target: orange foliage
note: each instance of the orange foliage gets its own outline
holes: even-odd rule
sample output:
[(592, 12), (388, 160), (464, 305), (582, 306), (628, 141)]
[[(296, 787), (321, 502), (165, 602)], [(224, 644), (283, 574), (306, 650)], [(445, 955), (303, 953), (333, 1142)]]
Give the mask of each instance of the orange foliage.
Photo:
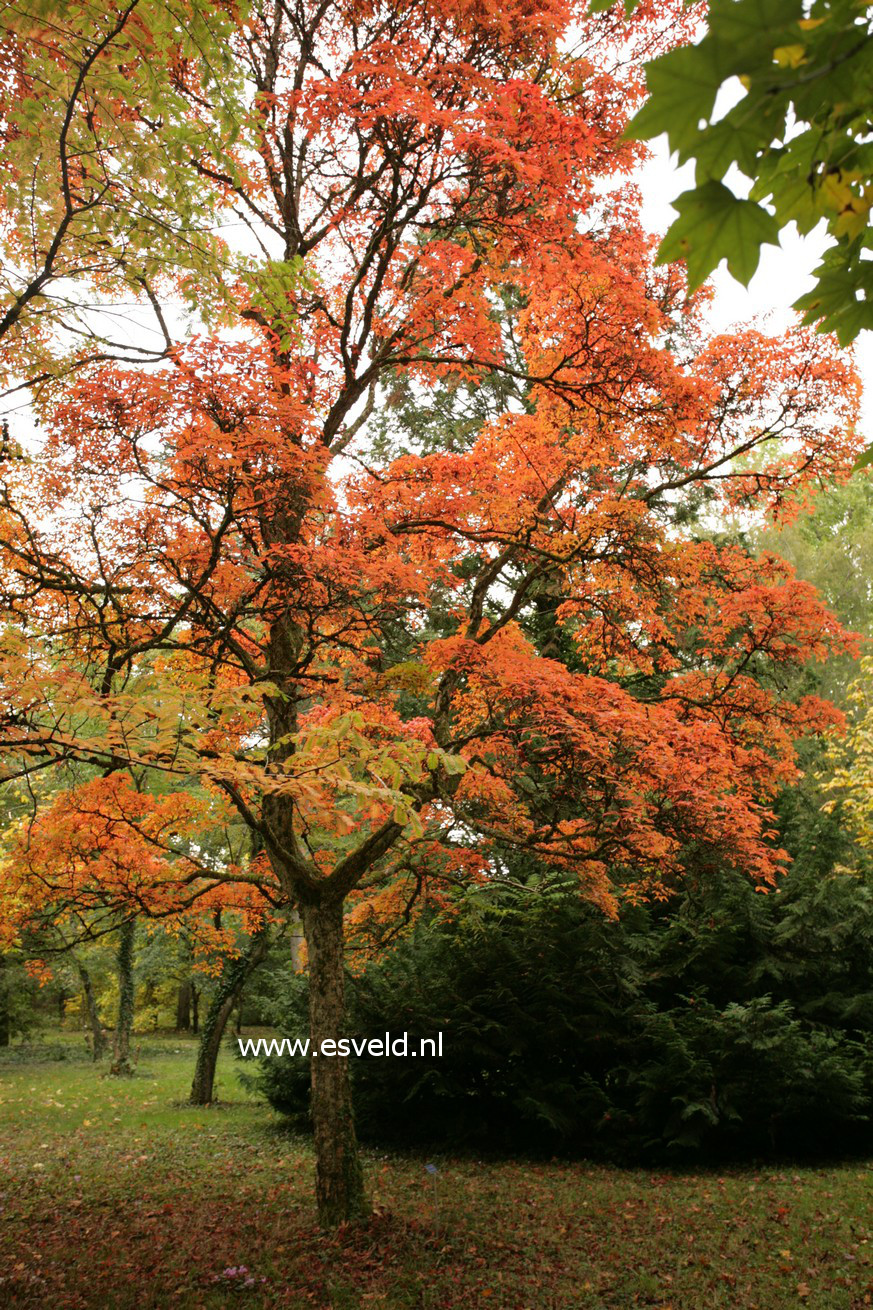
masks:
[[(37, 457), (7, 467), (0, 539), (5, 624), (0, 735), (10, 772), (72, 760), (103, 775), (66, 792), (17, 837), (6, 867), (19, 906), (133, 904), (161, 916), (234, 894), (248, 908), (349, 897), (353, 927), (404, 917), (412, 895), (494, 875), (494, 852), (513, 847), (578, 877), (581, 892), (612, 911), (618, 884), (630, 895), (662, 894), (693, 841), (767, 885), (781, 866), (768, 801), (794, 771), (794, 738), (838, 723), (828, 705), (785, 702), (773, 672), (841, 648), (851, 639), (783, 563), (715, 544), (681, 509), (696, 496), (707, 513), (780, 511), (821, 478), (846, 476), (856, 455), (857, 377), (828, 340), (795, 330), (773, 340), (751, 330), (707, 341), (678, 269), (657, 270), (627, 174), (642, 149), (619, 138), (640, 89), (638, 65), (617, 63), (615, 16), (586, 17), (575, 4), (425, 0), (387, 7), (352, 0), (314, 8), (305, 42), (287, 18), (274, 34), (256, 9), (237, 47), (254, 89), (233, 171), (204, 151), (191, 164), (220, 209), (233, 203), (282, 246), (282, 258), (234, 282), (233, 333), (208, 333), (174, 344), (157, 370), (110, 362), (84, 364), (43, 391), (44, 444)], [(400, 376), (424, 398), (501, 379), (505, 398), (467, 439), (378, 458), (368, 442), (367, 397), (379, 408)], [(170, 838), (215, 824), (230, 806), (266, 851), (257, 865), (206, 868)], [(665, 40), (664, 5), (640, 5), (626, 40), (637, 54)], [(193, 77), (179, 86), (192, 122), (210, 121)], [(552, 650), (536, 639), (543, 614), (553, 623)], [(677, 3), (671, 39), (690, 21)]]

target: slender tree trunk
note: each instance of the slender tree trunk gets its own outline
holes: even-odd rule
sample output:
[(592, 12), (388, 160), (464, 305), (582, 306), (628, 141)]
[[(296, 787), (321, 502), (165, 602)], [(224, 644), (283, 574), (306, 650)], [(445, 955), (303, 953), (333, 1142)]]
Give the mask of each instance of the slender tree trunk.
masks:
[(177, 993), (176, 1022), (176, 1032), (189, 1031), (191, 1027), (191, 979), (187, 979), (179, 985)]
[(102, 1058), (105, 1051), (105, 1040), (102, 1026), (99, 1016), (90, 975), (87, 970), (77, 959), (75, 963), (81, 981), (86, 1017), (91, 1034), (92, 1058), (95, 1062)]
[(192, 1105), (208, 1105), (213, 1101), (214, 1083), (217, 1060), (224, 1031), (235, 1000), (235, 994), (228, 995), (221, 1001), (222, 990), (221, 986), (206, 1013), (200, 1038), (194, 1076), (189, 1099)]
[(134, 981), (133, 976), (135, 920), (127, 920), (120, 926), (117, 956), (117, 965), (119, 984), (119, 1003), (112, 1064), (109, 1073), (116, 1075), (128, 1075), (133, 1072), (130, 1060), (130, 1042), (134, 1013)]
[(303, 907), (303, 919), (309, 958), (309, 1002), (311, 1066), (311, 1110), (316, 1150), (316, 1190), (319, 1220), (326, 1227), (365, 1217), (369, 1212), (364, 1190), (363, 1175), (355, 1134), (347, 1058), (321, 1054), (321, 1043), (328, 1039), (335, 1040), (343, 1035), (345, 1012), (344, 993), (343, 906), (341, 901), (330, 901), (319, 905)]
[(200, 990), (191, 982), (191, 1030), (195, 1036), (199, 1034), (200, 1027), (199, 1020), (199, 1008)]
[(205, 1105), (212, 1103), (217, 1060), (227, 1022), (247, 979), (265, 957), (269, 946), (269, 933), (265, 930), (253, 936), (246, 951), (225, 969), (204, 1020), (190, 1096), (190, 1104)]

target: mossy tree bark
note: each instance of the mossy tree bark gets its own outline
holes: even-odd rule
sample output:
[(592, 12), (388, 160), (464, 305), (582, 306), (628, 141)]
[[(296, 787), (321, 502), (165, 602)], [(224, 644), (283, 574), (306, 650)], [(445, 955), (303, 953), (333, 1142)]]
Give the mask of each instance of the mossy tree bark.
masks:
[(87, 969), (76, 959), (76, 968), (81, 981), (85, 1012), (91, 1035), (91, 1042), (92, 1058), (95, 1062), (102, 1058), (105, 1052), (106, 1042), (95, 999), (92, 981)]
[(130, 1043), (134, 1014), (134, 978), (133, 973), (136, 923), (132, 919), (124, 922), (119, 929), (119, 939), (116, 959), (119, 985), (119, 1002), (112, 1063), (110, 1073), (114, 1075), (130, 1075), (133, 1071), (130, 1059)]

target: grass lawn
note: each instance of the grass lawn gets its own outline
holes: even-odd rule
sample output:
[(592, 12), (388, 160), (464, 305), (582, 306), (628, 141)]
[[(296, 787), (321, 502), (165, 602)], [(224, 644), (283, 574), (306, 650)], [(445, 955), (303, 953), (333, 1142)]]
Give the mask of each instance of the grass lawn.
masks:
[(316, 1230), (312, 1200), (313, 1164), (309, 1143), (283, 1135), (278, 1117), (243, 1092), (227, 1052), (219, 1069), (221, 1104), (207, 1111), (183, 1106), (193, 1067), (193, 1043), (145, 1038), (136, 1077), (120, 1081), (102, 1075), (78, 1056), (62, 1061), (25, 1059), (13, 1049), (0, 1062), (0, 1304), (54, 1310), (172, 1307), (447, 1307), (543, 1310), (562, 1308), (656, 1306), (666, 1309), (820, 1307), (825, 1310), (873, 1305), (873, 1166), (669, 1176), (564, 1163), (535, 1165), (437, 1159), (436, 1190), (421, 1158), (367, 1155), (375, 1212), (370, 1224), (326, 1238)]

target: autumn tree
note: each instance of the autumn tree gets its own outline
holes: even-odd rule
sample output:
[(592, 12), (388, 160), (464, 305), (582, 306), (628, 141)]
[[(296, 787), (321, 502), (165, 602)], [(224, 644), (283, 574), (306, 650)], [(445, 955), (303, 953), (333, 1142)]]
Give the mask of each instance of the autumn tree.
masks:
[[(641, 92), (640, 61), (683, 34), (682, 8), (664, 25), (664, 5), (641, 5), (631, 26), (569, 4), (256, 0), (247, 10), (215, 5), (238, 92), (233, 129), (207, 59), (168, 40), (155, 47), (148, 104), (132, 95), (129, 79), (102, 83), (99, 114), (88, 86), (110, 71), (109, 58), (65, 55), (59, 29), (31, 43), (33, 12), (16, 18), (15, 56), (24, 71), (6, 111), (19, 160), (58, 128), (40, 109), (58, 76), (83, 83), (60, 120), (88, 132), (106, 116), (154, 158), (166, 139), (173, 167), (142, 180), (143, 203), (169, 206), (184, 183), (173, 250), (209, 206), (218, 224), (238, 223), (253, 252), (210, 249), (213, 326), (187, 326), (160, 310), (167, 329), (157, 366), (93, 358), (87, 341), (48, 371), (29, 352), (23, 315), (10, 373), (40, 379), (34, 412), (40, 438), (7, 449), (1, 503), (3, 650), (1, 744), (8, 778), (76, 761), (88, 775), (19, 836), (4, 870), (9, 903), (99, 893), (104, 903), (138, 903), (145, 914), (238, 897), (241, 904), (300, 912), (308, 948), (311, 1041), (344, 1031), (344, 919), (375, 899), (397, 909), (409, 885), (489, 878), (496, 849), (523, 849), (612, 913), (618, 896), (659, 895), (679, 873), (690, 841), (767, 885), (782, 867), (769, 808), (774, 789), (793, 775), (793, 739), (839, 717), (816, 697), (792, 703), (781, 694), (779, 671), (848, 641), (810, 587), (772, 554), (758, 559), (694, 535), (685, 504), (785, 509), (799, 489), (850, 469), (858, 447), (853, 432), (858, 382), (829, 342), (795, 330), (778, 341), (750, 332), (708, 341), (677, 269), (657, 270), (627, 175), (643, 149), (621, 139)], [(313, 1059), (311, 1092), (320, 1219), (328, 1225), (366, 1212), (343, 1058)], [(403, 388), (486, 400), (460, 440), (401, 448), (373, 440), (374, 420)], [(146, 287), (132, 262), (129, 292), (160, 308), (159, 296), (197, 298), (187, 273), (154, 235), (141, 241), (155, 275)], [(255, 837), (259, 854), (220, 866), (203, 858), (197, 835), (233, 812)], [(110, 248), (123, 241), (132, 194), (99, 193)], [(88, 51), (123, 11), (75, 9)], [(113, 36), (111, 61), (134, 64), (149, 31)], [(93, 149), (80, 154), (84, 204), (95, 186)], [(7, 194), (7, 228), (24, 245), (26, 224)], [(534, 629), (545, 620), (556, 638), (547, 655)]]

